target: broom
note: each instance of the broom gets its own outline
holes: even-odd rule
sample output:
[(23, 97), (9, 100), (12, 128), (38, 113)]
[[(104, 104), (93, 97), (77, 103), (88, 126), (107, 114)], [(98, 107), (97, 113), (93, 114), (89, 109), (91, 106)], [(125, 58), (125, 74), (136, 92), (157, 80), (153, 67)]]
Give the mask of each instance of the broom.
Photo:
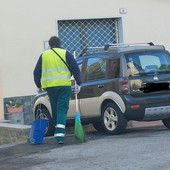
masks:
[[(81, 118), (79, 113), (78, 102), (77, 94), (75, 94), (75, 100), (76, 106), (75, 119), (74, 134), (76, 139), (81, 142), (84, 143), (82, 142), (86, 142), (86, 138), (85, 133), (83, 127), (81, 123)], [(74, 50), (74, 58), (76, 58), (76, 55)], [(75, 87), (76, 85), (76, 80), (75, 82)]]
[(78, 141), (84, 143), (82, 142), (86, 142), (86, 138), (85, 133), (83, 127), (81, 123), (81, 120), (78, 108), (78, 103), (77, 94), (75, 94), (76, 107), (75, 118), (75, 122), (74, 133), (75, 137)]

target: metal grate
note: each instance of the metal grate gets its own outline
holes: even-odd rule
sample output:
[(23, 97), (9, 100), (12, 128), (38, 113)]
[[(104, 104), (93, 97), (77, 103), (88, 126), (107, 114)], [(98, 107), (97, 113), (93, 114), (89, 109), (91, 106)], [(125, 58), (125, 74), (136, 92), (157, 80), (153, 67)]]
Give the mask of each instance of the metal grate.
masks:
[(118, 19), (112, 18), (109, 18), (105, 19), (97, 19), (77, 20), (59, 20), (58, 23), (58, 34), (62, 42), (62, 46), (72, 53), (74, 52), (72, 51), (76, 51), (76, 54), (80, 54), (82, 50), (86, 47), (94, 47), (103, 46), (106, 44), (113, 43), (117, 43), (118, 41), (118, 27), (117, 25)]

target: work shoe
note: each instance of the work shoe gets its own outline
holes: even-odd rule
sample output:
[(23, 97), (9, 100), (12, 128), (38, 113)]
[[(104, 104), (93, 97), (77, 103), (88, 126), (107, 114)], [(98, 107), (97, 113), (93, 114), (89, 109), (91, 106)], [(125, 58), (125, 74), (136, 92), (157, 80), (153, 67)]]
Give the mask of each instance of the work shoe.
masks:
[(58, 144), (64, 144), (64, 142), (62, 141), (58, 141)]

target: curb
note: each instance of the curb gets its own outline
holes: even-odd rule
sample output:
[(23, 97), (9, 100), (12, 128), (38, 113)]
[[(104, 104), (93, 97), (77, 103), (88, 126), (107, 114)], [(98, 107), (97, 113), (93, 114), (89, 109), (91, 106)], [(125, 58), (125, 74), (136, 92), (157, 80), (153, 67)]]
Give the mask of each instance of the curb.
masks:
[(28, 137), (30, 129), (31, 126), (27, 125), (12, 124), (10, 123), (0, 123), (0, 145), (5, 144), (7, 144), (17, 142), (26, 141)]
[[(28, 138), (31, 126), (32, 125), (22, 125), (18, 124), (4, 123), (0, 122), (0, 149), (2, 145), (8, 145), (14, 143), (22, 142), (27, 141), (27, 137)], [(152, 121), (148, 122), (134, 121), (129, 121), (127, 127), (128, 128), (148, 127), (151, 126), (161, 126), (163, 125), (162, 121)], [(85, 131), (88, 132), (92, 131), (96, 131), (93, 126), (92, 124), (88, 124), (90, 125), (85, 125), (83, 126)], [(68, 127), (66, 128), (67, 134), (71, 134), (74, 133), (74, 127)]]

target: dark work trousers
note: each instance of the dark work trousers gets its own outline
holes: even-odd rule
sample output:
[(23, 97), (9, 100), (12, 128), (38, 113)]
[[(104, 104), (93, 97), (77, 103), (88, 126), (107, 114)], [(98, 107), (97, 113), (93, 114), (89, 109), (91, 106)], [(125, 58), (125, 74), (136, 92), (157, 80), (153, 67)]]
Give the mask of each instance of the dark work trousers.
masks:
[(55, 132), (54, 137), (55, 137), (57, 141), (64, 141), (65, 139), (65, 127), (67, 116), (67, 114), (69, 106), (69, 102), (71, 95), (71, 87), (69, 86), (57, 86), (55, 87), (50, 87), (46, 89), (49, 97), (52, 110), (53, 117), (55, 126)]

